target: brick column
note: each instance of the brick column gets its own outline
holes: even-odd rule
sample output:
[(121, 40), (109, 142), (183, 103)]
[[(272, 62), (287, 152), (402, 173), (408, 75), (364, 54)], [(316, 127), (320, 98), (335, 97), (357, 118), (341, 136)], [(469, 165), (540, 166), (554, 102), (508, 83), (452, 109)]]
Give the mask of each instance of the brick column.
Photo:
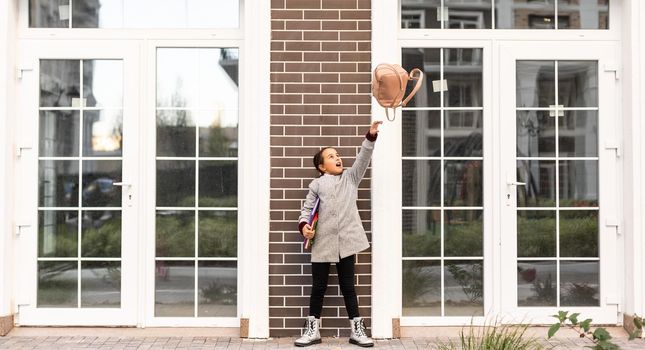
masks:
[[(346, 166), (351, 166), (370, 121), (371, 40), (370, 0), (272, 0), (271, 83), (271, 193), (269, 267), (270, 299), (269, 319), (271, 336), (292, 336), (299, 335), (308, 312), (311, 278), (310, 255), (302, 249), (302, 237), (297, 230), (297, 221), (310, 181), (318, 175), (312, 164), (312, 156), (323, 146), (334, 146), (344, 158)], [(335, 270), (333, 266), (324, 303), (321, 332), (323, 336), (349, 336), (349, 325)], [(365, 317), (369, 327), (371, 311), (371, 254), (369, 250), (358, 255), (356, 269), (357, 291), (361, 316)], [(368, 171), (360, 187), (358, 207), (370, 240), (370, 172)]]

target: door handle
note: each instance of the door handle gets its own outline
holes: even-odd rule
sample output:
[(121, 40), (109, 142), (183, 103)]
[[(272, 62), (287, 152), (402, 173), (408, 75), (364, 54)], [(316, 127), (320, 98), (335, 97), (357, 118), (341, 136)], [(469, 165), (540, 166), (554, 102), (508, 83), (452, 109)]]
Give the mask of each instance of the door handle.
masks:
[(510, 186), (522, 186), (527, 184), (523, 182), (511, 181), (507, 181), (507, 185)]
[(113, 182), (112, 185), (114, 186), (118, 186), (125, 187), (123, 186), (131, 187), (132, 185), (131, 183), (119, 182)]

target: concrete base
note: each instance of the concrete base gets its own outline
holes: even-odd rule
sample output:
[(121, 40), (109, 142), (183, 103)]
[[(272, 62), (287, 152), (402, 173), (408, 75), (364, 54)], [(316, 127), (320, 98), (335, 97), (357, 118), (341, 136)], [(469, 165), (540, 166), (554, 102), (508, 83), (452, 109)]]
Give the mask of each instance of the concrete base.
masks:
[(6, 316), (0, 317), (0, 336), (4, 336), (8, 334), (12, 329), (14, 325), (14, 317), (13, 315), (10, 315)]
[(210, 328), (206, 327), (200, 328), (163, 327), (147, 328), (120, 327), (24, 327), (15, 327), (11, 333), (11, 336), (25, 336), (29, 337), (42, 336), (87, 336), (110, 337), (166, 337), (170, 336), (177, 337), (226, 337), (235, 338), (239, 337), (240, 331), (238, 327), (214, 327)]

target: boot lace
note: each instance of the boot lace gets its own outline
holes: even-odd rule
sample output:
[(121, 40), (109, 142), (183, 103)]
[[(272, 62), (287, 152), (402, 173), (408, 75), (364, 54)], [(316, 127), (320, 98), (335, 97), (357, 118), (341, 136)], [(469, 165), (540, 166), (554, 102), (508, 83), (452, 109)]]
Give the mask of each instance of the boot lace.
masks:
[(366, 333), (365, 332), (365, 327), (362, 319), (361, 318), (358, 322), (354, 322), (354, 333), (359, 337), (367, 337)]
[(315, 334), (315, 324), (316, 320), (314, 319), (310, 320), (306, 320), (304, 325), (306, 328), (305, 335), (309, 337), (313, 337)]

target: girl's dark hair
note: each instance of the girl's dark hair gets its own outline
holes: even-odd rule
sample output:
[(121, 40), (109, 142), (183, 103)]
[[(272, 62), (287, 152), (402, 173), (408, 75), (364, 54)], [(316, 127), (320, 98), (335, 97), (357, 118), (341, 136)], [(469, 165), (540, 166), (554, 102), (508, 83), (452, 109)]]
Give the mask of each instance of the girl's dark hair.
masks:
[(325, 147), (321, 149), (313, 156), (313, 162), (314, 166), (318, 172), (322, 175), (323, 173), (319, 168), (318, 166), (323, 164), (324, 160), (322, 155), (324, 151), (325, 150), (333, 147)]

